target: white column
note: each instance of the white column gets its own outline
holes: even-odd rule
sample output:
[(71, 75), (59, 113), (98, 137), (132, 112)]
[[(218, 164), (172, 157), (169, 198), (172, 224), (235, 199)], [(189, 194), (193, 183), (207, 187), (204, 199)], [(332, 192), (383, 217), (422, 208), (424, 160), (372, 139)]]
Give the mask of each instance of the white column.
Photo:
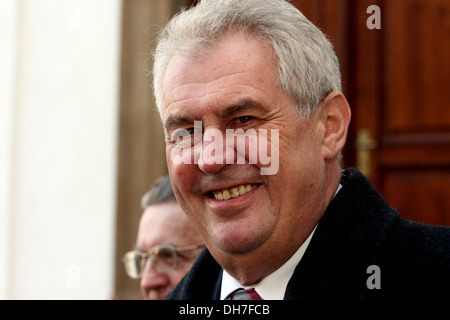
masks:
[[(0, 298), (16, 299), (109, 299), (113, 292), (113, 275), (116, 172), (118, 119), (121, 0), (2, 0), (0, 7), (0, 28), (9, 40), (5, 60), (0, 56), (1, 76), (0, 81), (1, 103), (0, 173), (2, 177), (0, 188), (1, 209), (0, 214)], [(3, 73), (4, 64), (8, 71)]]
[(11, 212), (11, 182), (13, 129), (14, 113), (13, 107), (14, 103), (15, 67), (16, 63), (17, 16), (18, 2), (14, 0), (4, 0), (0, 2), (0, 41), (1, 45), (0, 54), (0, 178), (0, 284), (0, 299), (6, 299), (8, 295), (9, 281), (8, 283), (9, 267), (10, 228)]

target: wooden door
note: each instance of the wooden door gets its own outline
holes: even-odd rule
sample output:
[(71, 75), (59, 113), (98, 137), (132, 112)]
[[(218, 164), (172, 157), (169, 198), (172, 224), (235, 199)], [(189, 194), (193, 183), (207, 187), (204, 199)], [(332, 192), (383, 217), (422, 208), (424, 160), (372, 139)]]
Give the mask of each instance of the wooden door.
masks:
[[(403, 217), (430, 224), (450, 225), (450, 0), (392, 0), (386, 1), (362, 0), (303, 0), (293, 2), (301, 11), (327, 34), (334, 43), (342, 68), (345, 93), (351, 106), (353, 115), (348, 142), (344, 153), (346, 166), (360, 167), (392, 207), (397, 208)], [(380, 8), (381, 29), (368, 29), (367, 22), (374, 12), (366, 9), (373, 4)]]

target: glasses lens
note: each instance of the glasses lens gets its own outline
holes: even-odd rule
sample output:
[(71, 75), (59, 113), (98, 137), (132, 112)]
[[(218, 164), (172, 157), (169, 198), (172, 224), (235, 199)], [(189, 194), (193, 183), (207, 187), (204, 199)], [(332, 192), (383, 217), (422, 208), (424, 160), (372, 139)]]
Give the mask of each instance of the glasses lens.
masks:
[(172, 270), (176, 268), (177, 263), (177, 259), (175, 249), (170, 247), (164, 248), (166, 247), (162, 247), (157, 250), (154, 254), (152, 258), (153, 258), (153, 264), (157, 271), (162, 272), (167, 272)]
[(123, 260), (126, 272), (127, 272), (128, 276), (134, 279), (139, 279), (141, 276), (144, 264), (145, 264), (145, 260), (139, 253), (132, 251), (130, 251), (124, 255)]

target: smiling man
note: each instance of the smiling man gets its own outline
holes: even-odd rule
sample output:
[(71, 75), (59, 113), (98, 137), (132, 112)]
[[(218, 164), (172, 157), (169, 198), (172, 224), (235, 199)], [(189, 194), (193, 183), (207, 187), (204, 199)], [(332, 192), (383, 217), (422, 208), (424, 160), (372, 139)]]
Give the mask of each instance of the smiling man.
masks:
[[(417, 276), (416, 287), (424, 289), (431, 278), (447, 273), (449, 264), (448, 252), (449, 228), (423, 226), (400, 219), (398, 213), (389, 207), (358, 170), (340, 170), (340, 153), (345, 143), (351, 114), (349, 106), (341, 90), (339, 67), (336, 56), (326, 36), (303, 16), (295, 7), (283, 0), (204, 0), (197, 6), (176, 16), (162, 32), (155, 52), (154, 83), (156, 101), (165, 127), (167, 162), (174, 191), (181, 206), (199, 231), (207, 247), (187, 275), (167, 298), (172, 299), (239, 299), (246, 288), (245, 298), (283, 299), (394, 297), (413, 293), (406, 287), (412, 276)], [(367, 287), (367, 269), (378, 264), (387, 285), (376, 293)], [(403, 271), (417, 253), (430, 259), (412, 270)], [(416, 252), (411, 251), (411, 243), (421, 243)], [(229, 131), (242, 133), (227, 138)]]

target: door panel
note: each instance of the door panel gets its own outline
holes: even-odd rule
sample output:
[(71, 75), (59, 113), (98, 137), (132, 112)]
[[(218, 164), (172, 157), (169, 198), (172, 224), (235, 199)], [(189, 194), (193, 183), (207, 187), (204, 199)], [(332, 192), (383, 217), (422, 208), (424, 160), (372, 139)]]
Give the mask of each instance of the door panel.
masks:
[(385, 19), (384, 25), (386, 30), (384, 51), (385, 61), (385, 102), (382, 107), (384, 134), (431, 134), (450, 131), (450, 95), (446, 94), (449, 88), (450, 72), (450, 43), (449, 39), (450, 31), (450, 6), (448, 1), (435, 0), (421, 1), (414, 0), (402, 1), (386, 1), (384, 5)]
[[(388, 202), (401, 212), (407, 212), (409, 219), (430, 224), (450, 225), (450, 215), (447, 214), (450, 212), (450, 201), (448, 201), (448, 184), (450, 180), (450, 168), (446, 167), (441, 168), (437, 167), (411, 168), (398, 168), (392, 167), (384, 169), (382, 173), (384, 190), (385, 195)], [(410, 210), (412, 205), (416, 206), (422, 210)]]

